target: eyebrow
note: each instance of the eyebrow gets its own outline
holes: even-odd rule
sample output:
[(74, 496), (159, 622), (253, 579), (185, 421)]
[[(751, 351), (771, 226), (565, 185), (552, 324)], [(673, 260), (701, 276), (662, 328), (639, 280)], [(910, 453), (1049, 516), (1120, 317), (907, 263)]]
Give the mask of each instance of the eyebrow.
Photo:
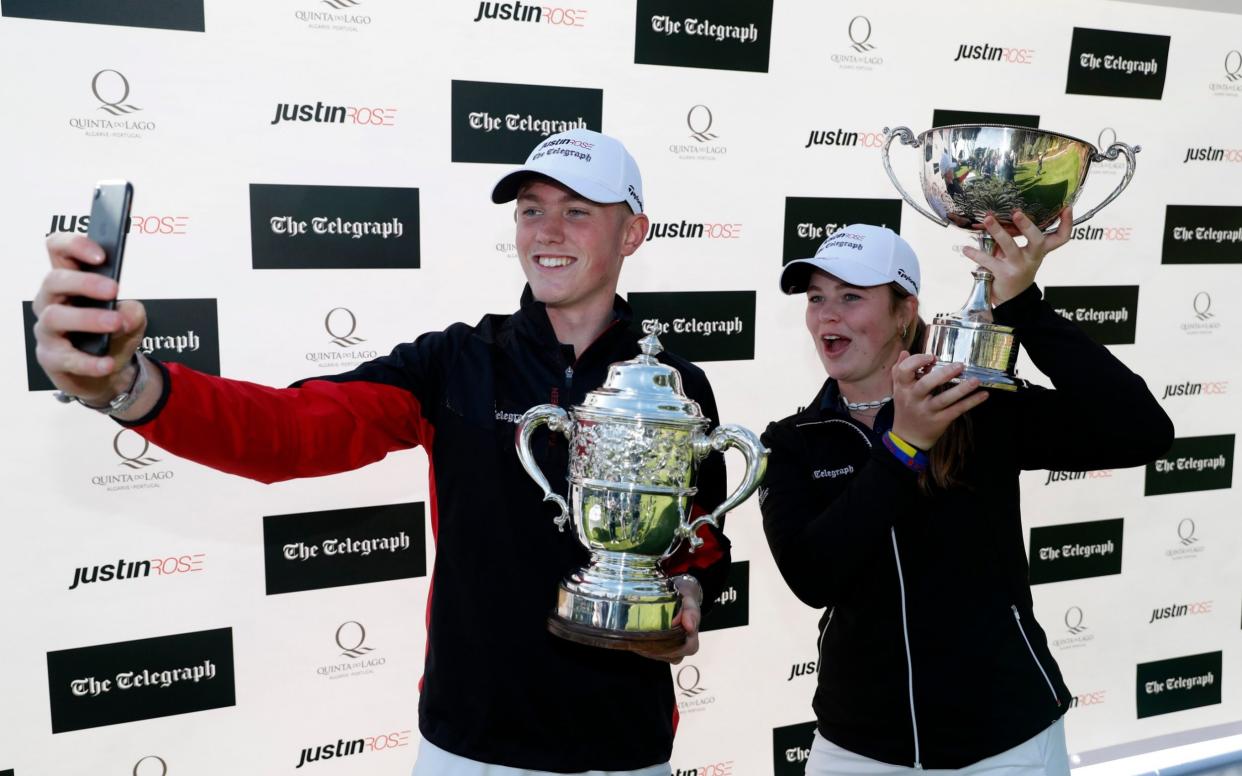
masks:
[[(552, 202), (557, 204), (570, 203), (589, 205), (593, 205), (598, 204), (579, 195), (567, 193), (561, 193), (559, 197), (552, 199)], [(540, 198), (533, 195), (528, 192), (522, 192), (516, 197), (517, 201), (540, 202)]]
[[(843, 288), (855, 290), (866, 290), (867, 287), (858, 286), (841, 281), (838, 281), (837, 286)], [(815, 282), (812, 282), (808, 284), (807, 290), (809, 291), (813, 289), (819, 291), (829, 290)]]

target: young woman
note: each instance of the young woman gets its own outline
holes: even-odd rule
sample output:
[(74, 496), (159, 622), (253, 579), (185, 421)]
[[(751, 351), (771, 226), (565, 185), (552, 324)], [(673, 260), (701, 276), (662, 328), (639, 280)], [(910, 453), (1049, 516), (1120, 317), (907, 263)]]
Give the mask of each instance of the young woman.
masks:
[(985, 225), (999, 248), (995, 257), (967, 247), (965, 254), (994, 273), (995, 322), (1015, 327), (1017, 338), (1055, 388), (988, 393), (974, 379), (952, 383), (964, 366), (933, 366), (934, 356), (918, 355), (924, 328), (918, 316), (919, 268), (911, 246), (890, 230), (864, 225), (848, 226), (825, 241), (813, 258), (790, 263), (781, 274), (782, 291), (807, 294), (806, 325), (829, 378), (806, 410), (770, 425), (763, 439), (771, 451), (761, 502), (767, 539), (783, 577), (803, 603), (821, 609), (818, 684), (813, 703), (818, 727), (806, 774), (898, 774), (931, 768), (993, 774), (1069, 774), (1062, 717), (1072, 699), (1033, 614), (1020, 512), (1019, 471), (1026, 469), (1084, 470), (1142, 465), (1169, 449), (1173, 426), (1141, 379), (1044, 302), (1033, 279), (1045, 254), (1068, 240), (1071, 214), (1064, 211), (1059, 232), (1045, 236), (1020, 212), (1013, 219), (1027, 242), (1022, 247), (991, 217)]

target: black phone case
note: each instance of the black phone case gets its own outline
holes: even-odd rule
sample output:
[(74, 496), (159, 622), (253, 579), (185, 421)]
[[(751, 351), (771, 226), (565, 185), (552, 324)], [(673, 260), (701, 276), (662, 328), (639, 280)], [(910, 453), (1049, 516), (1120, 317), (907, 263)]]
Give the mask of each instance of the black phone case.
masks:
[[(88, 227), (87, 237), (101, 245), (105, 255), (105, 261), (99, 265), (82, 265), (83, 270), (106, 276), (119, 282), (124, 249), (129, 223), (132, 198), (132, 185), (125, 181), (104, 181), (97, 184), (94, 193)], [(107, 355), (111, 337), (106, 333), (69, 332), (69, 340), (77, 349), (95, 356)], [(103, 301), (75, 296), (69, 300), (73, 306), (113, 310), (116, 305), (115, 300)]]

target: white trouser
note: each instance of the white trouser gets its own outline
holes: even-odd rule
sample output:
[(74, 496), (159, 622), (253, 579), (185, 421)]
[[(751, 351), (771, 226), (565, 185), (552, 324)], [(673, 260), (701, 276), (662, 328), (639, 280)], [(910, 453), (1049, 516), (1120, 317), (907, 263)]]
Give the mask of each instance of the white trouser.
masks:
[(483, 763), (450, 753), (421, 738), (418, 756), (412, 776), (671, 776), (671, 769), (668, 763), (630, 771), (605, 771), (593, 770), (571, 775), (514, 768), (506, 766)]
[(928, 769), (922, 770), (880, 762), (846, 750), (828, 741), (816, 731), (809, 759), (805, 771), (806, 776), (846, 776), (854, 774), (870, 776), (898, 776), (904, 774), (965, 774), (991, 776), (1069, 776), (1070, 772), (1064, 732), (1064, 718), (1061, 718), (1036, 736), (1006, 751), (957, 770)]

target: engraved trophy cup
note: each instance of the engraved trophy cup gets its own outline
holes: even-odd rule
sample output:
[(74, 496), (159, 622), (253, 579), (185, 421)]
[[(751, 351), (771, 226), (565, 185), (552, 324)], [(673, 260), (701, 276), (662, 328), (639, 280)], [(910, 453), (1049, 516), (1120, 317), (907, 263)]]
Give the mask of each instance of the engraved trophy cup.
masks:
[[(685, 643), (684, 629), (671, 623), (680, 608), (680, 596), (659, 565), (683, 539), (689, 541), (691, 553), (704, 542), (695, 533), (704, 523), (719, 527), (718, 518), (744, 501), (758, 486), (766, 469), (767, 451), (753, 432), (739, 426), (723, 425), (708, 433), (709, 422), (696, 402), (685, 397), (679, 372), (654, 358), (663, 349), (653, 333), (640, 341), (642, 353), (632, 360), (611, 364), (605, 383), (568, 412), (554, 404), (537, 405), (526, 412), (517, 424), (517, 451), (522, 465), (544, 492), (544, 501), (554, 501), (561, 510), (555, 522), (562, 531), (572, 516), (580, 542), (590, 551), (590, 562), (559, 583), (555, 608), (547, 622), (553, 634), (579, 643), (617, 649), (668, 651)], [(748, 465), (740, 486), (710, 514), (690, 519), (697, 465), (710, 453), (739, 447)], [(541, 424), (569, 439), (569, 495), (572, 508), (552, 490), (529, 449), (532, 434)]]
[[(1064, 206), (1075, 204), (1092, 163), (1126, 157), (1127, 168), (1121, 181), (1103, 201), (1073, 222), (1074, 226), (1087, 221), (1116, 198), (1129, 185), (1135, 171), (1135, 156), (1142, 148), (1114, 142), (1104, 153), (1088, 142), (1055, 132), (1001, 124), (962, 124), (932, 128), (915, 137), (909, 127), (886, 128), (882, 162), (891, 181), (909, 206), (941, 226), (953, 225), (975, 232), (981, 251), (991, 254), (994, 241), (982, 228), (983, 219), (990, 213), (1003, 225), (1010, 225), (1013, 211), (1020, 208), (1040, 230), (1049, 231)], [(962, 362), (967, 366), (957, 381), (976, 376), (984, 387), (1012, 391), (1025, 386), (1025, 381), (1013, 376), (1018, 350), (1012, 327), (994, 324), (991, 300), (992, 273), (980, 267), (973, 271), (974, 283), (965, 305), (957, 313), (936, 315), (928, 328), (927, 352), (935, 355), (939, 363)], [(922, 206), (901, 186), (893, 172), (889, 155), (891, 143), (899, 138), (902, 144), (922, 149), (921, 179), (924, 198), (932, 210)]]

